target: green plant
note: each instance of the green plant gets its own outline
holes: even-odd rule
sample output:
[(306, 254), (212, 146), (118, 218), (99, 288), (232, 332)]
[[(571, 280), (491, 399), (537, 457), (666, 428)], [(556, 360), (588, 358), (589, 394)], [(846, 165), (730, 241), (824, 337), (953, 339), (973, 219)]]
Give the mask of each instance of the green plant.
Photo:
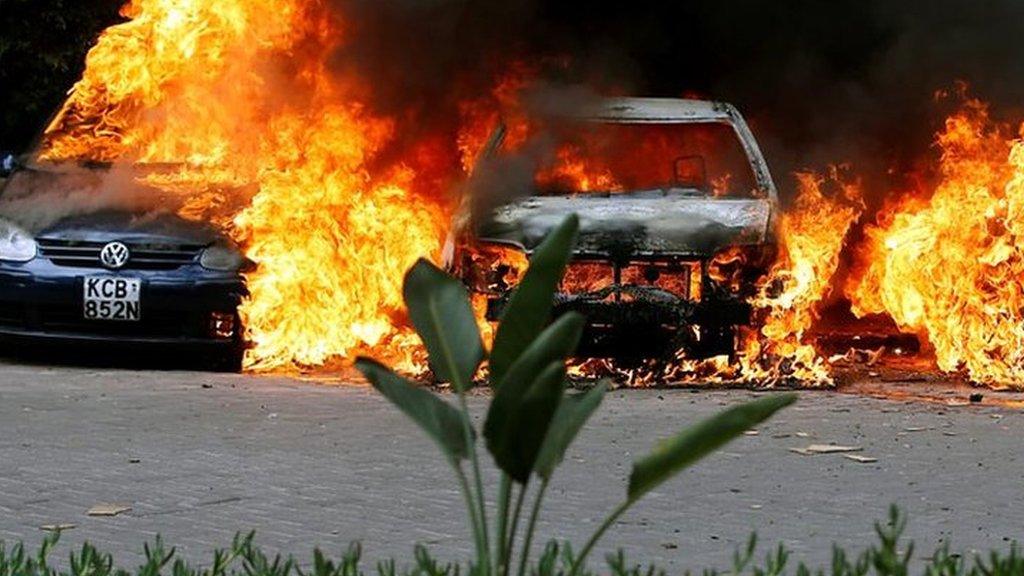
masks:
[[(477, 575), (507, 576), (514, 567), (515, 545), (528, 487), (535, 476), (540, 482), (530, 511), (518, 560), (518, 576), (525, 576), (535, 527), (548, 483), (570, 444), (600, 404), (607, 387), (601, 382), (582, 395), (566, 395), (566, 359), (574, 353), (584, 326), (583, 316), (570, 312), (552, 320), (553, 295), (571, 255), (579, 220), (572, 215), (549, 235), (533, 253), (528, 270), (503, 310), (488, 359), (488, 379), (494, 395), (482, 427), (484, 443), (501, 472), (493, 530), (487, 520), (487, 507), (477, 448), (477, 433), (471, 422), (465, 394), (474, 384), (474, 376), (487, 356), (464, 285), (427, 261), (421, 259), (406, 275), (403, 292), (410, 319), (425, 344), (435, 376), (452, 384), (459, 408), (370, 358), (360, 358), (355, 365), (377, 389), (425, 431), (436, 442), (455, 473), (463, 493), (477, 553), (470, 570)], [(793, 401), (796, 396), (783, 393), (734, 407), (698, 424), (659, 444), (650, 454), (634, 463), (625, 498), (571, 559), (570, 576), (579, 576), (594, 545), (622, 514), (651, 490)]]
[[(86, 543), (69, 554), (65, 569), (50, 560), (61, 534), (55, 533), (46, 537), (35, 553), (27, 552), (21, 543), (8, 547), (0, 540), (0, 576), (154, 576), (165, 574), (172, 576), (365, 576), (360, 544), (350, 544), (336, 560), (315, 548), (311, 561), (300, 563), (290, 556), (266, 555), (254, 542), (253, 534), (237, 535), (229, 548), (215, 550), (211, 561), (203, 567), (194, 566), (178, 556), (175, 548), (166, 548), (160, 538), (144, 546), (143, 563), (130, 570), (114, 566), (113, 557)], [(727, 572), (705, 569), (701, 576), (781, 576), (792, 573), (798, 576), (903, 576), (911, 572), (914, 545), (902, 539), (906, 517), (893, 507), (887, 522), (875, 524), (878, 543), (854, 555), (838, 544), (833, 545), (831, 562), (825, 567), (813, 569), (801, 562), (789, 571), (790, 552), (782, 544), (768, 551), (761, 563), (756, 562), (757, 534), (751, 536), (746, 546), (736, 551), (731, 569)], [(991, 551), (987, 554), (967, 557), (951, 553), (948, 544), (941, 546), (932, 556), (922, 559), (924, 565), (916, 572), (924, 576), (1024, 576), (1024, 557), (1015, 541), (1007, 551)], [(398, 568), (393, 559), (376, 563), (376, 576), (456, 576), (473, 572), (458, 564), (437, 562), (425, 547), (416, 545), (412, 563)], [(530, 576), (568, 576), (581, 569), (571, 546), (550, 541), (529, 569)], [(621, 550), (607, 556), (607, 576), (665, 576), (665, 571), (653, 565), (630, 564)], [(596, 576), (584, 569), (579, 576)]]

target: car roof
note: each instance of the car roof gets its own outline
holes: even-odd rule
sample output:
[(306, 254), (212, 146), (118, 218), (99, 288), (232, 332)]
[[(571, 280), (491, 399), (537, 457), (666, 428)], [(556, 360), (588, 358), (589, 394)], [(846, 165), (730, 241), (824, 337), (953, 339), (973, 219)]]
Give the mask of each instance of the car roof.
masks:
[(619, 97), (617, 98), (604, 98), (594, 104), (582, 107), (578, 112), (572, 112), (571, 116), (579, 119), (595, 121), (630, 122), (673, 122), (732, 121), (737, 113), (730, 104), (716, 101), (688, 99), (633, 97)]

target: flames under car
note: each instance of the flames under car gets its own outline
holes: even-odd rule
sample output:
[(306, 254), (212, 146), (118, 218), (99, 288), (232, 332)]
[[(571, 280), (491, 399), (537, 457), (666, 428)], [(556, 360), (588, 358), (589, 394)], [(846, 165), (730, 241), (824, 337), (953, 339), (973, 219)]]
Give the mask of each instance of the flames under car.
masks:
[[(615, 99), (604, 102), (588, 115), (567, 120), (574, 127), (570, 137), (536, 162), (534, 186), (515, 200), (501, 204), (478, 216), (468, 209), (456, 218), (448, 265), (478, 297), (486, 300), (486, 318), (497, 321), (526, 267), (531, 253), (550, 230), (572, 212), (580, 217), (580, 231), (575, 252), (555, 297), (554, 312), (580, 311), (587, 320), (579, 354), (592, 357), (643, 358), (674, 354), (683, 349), (691, 358), (733, 354), (739, 327), (753, 322), (750, 302), (776, 254), (773, 223), (777, 213), (776, 192), (756, 143), (738, 113), (729, 105), (702, 101), (654, 99)], [(502, 154), (523, 154), (521, 150), (496, 145), (491, 158), (483, 158), (480, 171), (501, 174)]]

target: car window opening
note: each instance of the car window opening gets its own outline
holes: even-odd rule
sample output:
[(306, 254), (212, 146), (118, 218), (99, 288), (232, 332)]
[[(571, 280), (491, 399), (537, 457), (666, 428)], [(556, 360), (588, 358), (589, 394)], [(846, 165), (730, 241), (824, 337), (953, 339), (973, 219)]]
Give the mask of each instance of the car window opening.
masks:
[(576, 122), (549, 127), (550, 137), (555, 144), (547, 147), (540, 156), (534, 179), (535, 193), (539, 195), (558, 195), (588, 193), (616, 194), (648, 191), (727, 198), (756, 198), (761, 196), (749, 158), (732, 126), (719, 122), (659, 124)]

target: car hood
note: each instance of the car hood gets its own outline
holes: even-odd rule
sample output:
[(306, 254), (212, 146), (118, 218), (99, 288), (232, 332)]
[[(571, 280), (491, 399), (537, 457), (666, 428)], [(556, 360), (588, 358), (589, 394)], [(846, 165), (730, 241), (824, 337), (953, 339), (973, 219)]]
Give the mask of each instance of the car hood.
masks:
[(207, 245), (222, 239), (222, 234), (215, 228), (207, 224), (186, 220), (172, 213), (149, 213), (141, 215), (129, 212), (115, 211), (107, 211), (65, 218), (39, 232), (35, 236), (40, 239), (78, 241), (107, 242), (112, 241), (168, 243)]
[(760, 244), (768, 241), (772, 202), (760, 199), (725, 199), (667, 195), (620, 194), (599, 196), (589, 195), (532, 197), (499, 207), (490, 218), (477, 227), (477, 236), (483, 240), (516, 244), (531, 252), (550, 231), (573, 212), (580, 217), (580, 233), (576, 248), (576, 254), (604, 255), (617, 259), (627, 259), (635, 255), (656, 254), (677, 254), (709, 257), (721, 249), (734, 245)]

